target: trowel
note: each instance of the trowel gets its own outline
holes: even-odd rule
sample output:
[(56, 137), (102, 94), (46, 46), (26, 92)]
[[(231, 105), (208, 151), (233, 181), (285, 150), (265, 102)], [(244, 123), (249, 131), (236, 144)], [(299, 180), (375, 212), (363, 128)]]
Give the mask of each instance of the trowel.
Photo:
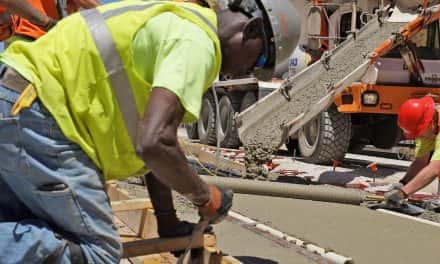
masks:
[(412, 216), (417, 216), (422, 214), (425, 210), (422, 208), (418, 206), (405, 202), (398, 206), (391, 205), (387, 203), (383, 202), (380, 203), (375, 205), (369, 206), (369, 208), (375, 210), (379, 209), (383, 209), (400, 213)]

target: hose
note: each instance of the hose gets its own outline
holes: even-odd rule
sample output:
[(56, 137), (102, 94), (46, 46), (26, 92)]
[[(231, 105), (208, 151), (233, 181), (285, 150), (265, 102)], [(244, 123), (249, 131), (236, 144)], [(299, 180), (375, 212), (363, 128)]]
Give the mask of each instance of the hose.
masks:
[(324, 185), (305, 185), (285, 183), (250, 180), (233, 178), (206, 176), (200, 176), (205, 182), (233, 190), (236, 193), (258, 195), (268, 196), (289, 198), (338, 203), (360, 205), (367, 197), (365, 192), (357, 189), (348, 189), (339, 187)]

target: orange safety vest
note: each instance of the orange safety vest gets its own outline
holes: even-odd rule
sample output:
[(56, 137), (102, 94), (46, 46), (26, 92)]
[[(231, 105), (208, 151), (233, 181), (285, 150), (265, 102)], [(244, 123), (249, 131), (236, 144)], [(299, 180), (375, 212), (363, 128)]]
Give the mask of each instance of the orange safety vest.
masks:
[[(61, 1), (63, 0), (27, 0), (33, 7), (50, 17), (57, 20), (66, 16), (78, 10), (78, 8), (73, 1), (69, 0)], [(40, 37), (46, 33), (42, 28), (21, 17), (17, 15), (12, 15), (11, 17), (12, 23), (11, 30), (13, 34), (26, 37), (27, 38), (36, 39)], [(11, 23), (9, 22), (3, 22), (6, 23)], [(65, 2), (65, 4), (61, 3)]]
[[(27, 1), (37, 9), (48, 16), (58, 20), (64, 17), (73, 12), (77, 11), (78, 7), (70, 0), (65, 0), (66, 3), (63, 7), (60, 0), (29, 0)], [(12, 19), (13, 19), (13, 32), (18, 35), (21, 35), (29, 37), (33, 39), (37, 39), (38, 38), (46, 33), (43, 29), (27, 20), (22, 18), (15, 14)]]

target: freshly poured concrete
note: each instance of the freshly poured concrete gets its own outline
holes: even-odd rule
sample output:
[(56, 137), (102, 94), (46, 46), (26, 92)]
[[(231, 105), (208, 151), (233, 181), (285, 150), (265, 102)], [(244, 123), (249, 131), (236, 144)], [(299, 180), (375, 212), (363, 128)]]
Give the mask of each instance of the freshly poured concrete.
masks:
[(412, 263), (436, 264), (440, 263), (440, 228), (363, 208), (354, 206), (299, 200), (241, 195), (236, 195), (235, 200), (234, 210), (251, 218), (258, 220), (293, 236), (315, 244), (327, 249), (331, 249), (337, 253), (353, 258), (355, 263), (397, 263), (401, 264)]
[[(393, 264), (420, 263), (426, 264), (435, 263), (440, 263), (440, 228), (355, 206), (279, 198), (275, 198), (236, 194), (233, 210), (292, 236), (354, 259), (355, 263), (389, 263)], [(243, 262), (251, 264), (296, 263), (316, 263), (309, 258), (300, 254), (296, 248), (286, 248), (233, 222), (226, 221), (214, 227), (218, 239), (220, 248), (233, 256), (244, 256)], [(193, 222), (198, 220), (196, 209), (180, 196), (176, 196), (175, 204), (180, 216)], [(145, 197), (147, 193), (144, 187), (119, 183), (135, 197)]]
[[(256, 233), (241, 226), (237, 223), (225, 220), (221, 223), (213, 227), (216, 234), (219, 248), (224, 252), (237, 258), (245, 264), (280, 264), (284, 263), (301, 264), (318, 263), (300, 253), (292, 245), (292, 248), (287, 248), (274, 242), (269, 239), (257, 234)], [(175, 196), (176, 200), (175, 204), (180, 218), (192, 222), (196, 222), (198, 218), (196, 209), (190, 207), (188, 203), (183, 200), (180, 196)]]
[(302, 264), (317, 263), (313, 261), (295, 251), (295, 249), (289, 248), (285, 248), (259, 235), (236, 224), (225, 221), (217, 226), (215, 226), (215, 231), (217, 235), (219, 248), (231, 255), (237, 258), (245, 264), (266, 264), (287, 263)]

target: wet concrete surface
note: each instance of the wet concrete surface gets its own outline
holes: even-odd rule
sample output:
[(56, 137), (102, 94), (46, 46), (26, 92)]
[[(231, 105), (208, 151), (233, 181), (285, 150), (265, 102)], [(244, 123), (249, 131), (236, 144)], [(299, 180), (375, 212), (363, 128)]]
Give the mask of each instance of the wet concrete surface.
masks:
[[(227, 220), (213, 227), (217, 236), (218, 242), (218, 247), (224, 252), (235, 257), (245, 264), (266, 264), (289, 263), (301, 264), (318, 263), (324, 263), (313, 261), (318, 256), (308, 257), (302, 254), (292, 245), (291, 247), (277, 243), (269, 239), (243, 227), (235, 222)], [(180, 219), (192, 222), (198, 222), (198, 217), (197, 210), (184, 198), (174, 192), (174, 201), (176, 209)], [(132, 183), (137, 181), (131, 178), (131, 183), (123, 182), (118, 183), (119, 187), (123, 188), (128, 191), (133, 198), (140, 198), (149, 197), (145, 187)]]
[[(310, 201), (236, 194), (233, 207), (234, 211), (297, 238), (354, 259), (355, 263), (439, 263), (440, 255), (438, 248), (440, 241), (440, 228), (426, 224), (371, 210), (363, 207)], [(220, 248), (225, 252), (239, 258), (245, 263), (323, 263), (303, 254), (297, 249), (287, 247), (248, 229), (233, 221), (226, 220), (214, 227)], [(175, 193), (175, 204), (180, 218), (194, 222), (198, 220), (197, 211), (182, 197)], [(131, 184), (120, 184), (134, 196), (141, 197), (147, 196), (146, 189), (142, 186)]]
[[(354, 263), (440, 263), (440, 251), (438, 247), (440, 240), (440, 228), (371, 210), (363, 207), (299, 200), (235, 194), (233, 210), (292, 236), (354, 259)], [(231, 221), (225, 221), (215, 227), (215, 231), (218, 238), (220, 248), (224, 251), (240, 258), (245, 263), (317, 263), (316, 261), (305, 256), (290, 248), (286, 248)], [(347, 158), (334, 174), (330, 166), (320, 166), (309, 164), (287, 157), (277, 160), (281, 164), (279, 168), (294, 169), (302, 172), (301, 177), (309, 176), (321, 183), (325, 180), (331, 180), (337, 183), (346, 183), (347, 179), (355, 180), (361, 177), (362, 180), (372, 180), (371, 172), (364, 166), (373, 160), (379, 164), (378, 181), (387, 182), (397, 182), (404, 174), (409, 163), (356, 154)], [(175, 203), (179, 214), (183, 219), (194, 221), (198, 220), (196, 209), (189, 204), (183, 197), (176, 195)], [(123, 187), (127, 189), (136, 197), (146, 197), (147, 193), (144, 187), (132, 184), (122, 183)], [(431, 193), (436, 192), (437, 182), (436, 181), (424, 191)], [(356, 160), (353, 165), (349, 160)], [(399, 165), (389, 167), (386, 165)]]
[(338, 253), (353, 258), (355, 263), (440, 263), (440, 252), (437, 247), (440, 242), (440, 228), (433, 226), (374, 211), (363, 207), (289, 199), (262, 197), (246, 195), (236, 195), (234, 210), (251, 218), (258, 220), (301, 239), (314, 243), (324, 248), (333, 250)]
[(311, 263), (315, 263), (315, 262), (298, 253), (293, 249), (286, 248), (256, 234), (237, 225), (227, 221), (215, 227), (215, 230), (218, 236), (219, 246), (221, 249), (237, 258), (245, 264), (264, 264), (287, 263), (297, 263), (302, 264)]

